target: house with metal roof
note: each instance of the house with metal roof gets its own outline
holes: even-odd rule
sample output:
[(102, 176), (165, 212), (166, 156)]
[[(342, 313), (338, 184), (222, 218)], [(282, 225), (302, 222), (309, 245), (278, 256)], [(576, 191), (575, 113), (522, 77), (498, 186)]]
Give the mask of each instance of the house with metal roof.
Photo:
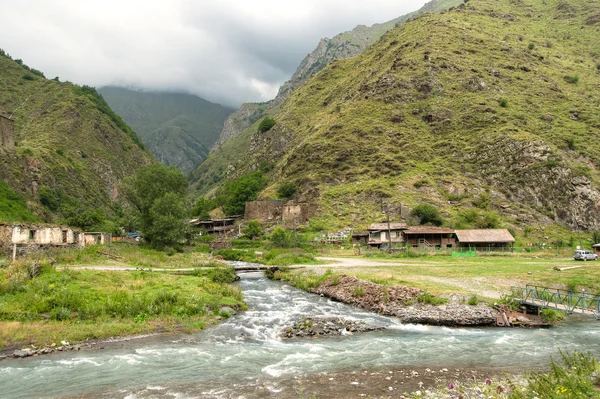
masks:
[(506, 229), (471, 229), (469, 230), (455, 230), (456, 237), (459, 247), (470, 247), (475, 248), (479, 247), (488, 248), (492, 247), (493, 248), (510, 247), (515, 241), (515, 240), (511, 233)]

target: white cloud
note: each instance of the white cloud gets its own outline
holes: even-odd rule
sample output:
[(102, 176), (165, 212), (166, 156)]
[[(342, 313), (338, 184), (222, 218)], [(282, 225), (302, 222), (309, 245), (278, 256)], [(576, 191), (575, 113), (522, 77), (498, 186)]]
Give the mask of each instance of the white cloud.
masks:
[(329, 37), (360, 24), (369, 25), (390, 20), (420, 7), (425, 0), (369, 1), (310, 0), (299, 2), (260, 0), (223, 0), (219, 1), (191, 0), (150, 1), (134, 0), (21, 0), (17, 2), (0, 0), (0, 47), (51, 77), (58, 76), (62, 79), (95, 86), (114, 84), (153, 90), (186, 91), (212, 101), (235, 106), (246, 101), (264, 101), (274, 96), (279, 86), (290, 77), (304, 56), (313, 50), (321, 37)]

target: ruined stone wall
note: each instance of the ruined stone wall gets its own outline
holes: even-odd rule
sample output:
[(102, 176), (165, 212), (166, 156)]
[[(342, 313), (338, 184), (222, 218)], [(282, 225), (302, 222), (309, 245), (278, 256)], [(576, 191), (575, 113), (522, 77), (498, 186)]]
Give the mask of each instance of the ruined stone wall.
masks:
[(14, 151), (14, 123), (12, 120), (0, 115), (0, 148), (10, 151)]
[(245, 220), (256, 220), (262, 223), (269, 222), (295, 222), (300, 223), (305, 222), (317, 214), (317, 205), (306, 203), (298, 203), (293, 201), (269, 200), (265, 201), (251, 201), (246, 204)]

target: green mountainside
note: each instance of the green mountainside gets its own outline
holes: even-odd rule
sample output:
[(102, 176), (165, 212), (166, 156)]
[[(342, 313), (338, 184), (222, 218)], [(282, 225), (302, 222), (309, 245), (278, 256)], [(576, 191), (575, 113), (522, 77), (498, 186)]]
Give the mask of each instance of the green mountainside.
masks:
[(277, 95), (274, 99), (262, 104), (245, 103), (227, 119), (214, 149), (226, 141), (239, 134), (288, 98), (291, 93), (303, 84), (312, 76), (320, 71), (326, 66), (335, 60), (348, 58), (358, 55), (378, 39), (386, 32), (395, 27), (408, 21), (417, 16), (427, 12), (441, 12), (462, 3), (462, 0), (431, 0), (418, 10), (384, 23), (374, 25), (370, 27), (359, 25), (352, 30), (341, 33), (331, 38), (323, 38), (314, 50), (304, 58), (289, 81), (285, 82), (280, 88)]
[[(46, 79), (41, 72), (27, 66), (20, 60), (12, 60), (4, 51), (0, 50), (0, 113), (14, 120), (14, 138), (15, 148), (0, 147), (0, 221), (26, 221), (35, 219), (30, 210), (46, 221), (52, 221), (52, 209), (40, 206), (40, 197), (48, 206), (49, 199), (57, 197), (74, 206), (83, 206), (89, 209), (102, 209), (109, 215), (114, 212), (115, 205), (122, 200), (119, 190), (119, 184), (124, 177), (130, 175), (138, 167), (155, 161), (135, 133), (118, 115), (114, 114), (99, 94), (91, 87), (59, 82), (58, 79)], [(60, 205), (54, 202), (49, 208)]]
[(159, 161), (167, 165), (171, 165), (180, 169), (185, 173), (189, 173), (203, 160), (207, 157), (210, 149), (219, 137), (225, 120), (233, 110), (207, 101), (193, 95), (177, 93), (153, 92), (138, 91), (115, 87), (102, 87), (99, 91), (113, 110), (125, 120), (140, 136), (142, 140)]
[(216, 150), (197, 170), (196, 192), (209, 195), (224, 177), (234, 178), (259, 168), (259, 164), (272, 164), (269, 186), (260, 194), (265, 198), (273, 198), (280, 183), (294, 183), (298, 188), (297, 199), (317, 201), (322, 213), (354, 225), (381, 218), (381, 204), (415, 206), (423, 201), (435, 205), (454, 226), (494, 227), (501, 225), (527, 230), (525, 226), (561, 224), (576, 229), (600, 229), (600, 183), (600, 91), (600, 2), (585, 0), (471, 0), (444, 14), (425, 14), (389, 32), (359, 56), (332, 63), (295, 92), (271, 113), (277, 124), (267, 132), (257, 133), (257, 123)]

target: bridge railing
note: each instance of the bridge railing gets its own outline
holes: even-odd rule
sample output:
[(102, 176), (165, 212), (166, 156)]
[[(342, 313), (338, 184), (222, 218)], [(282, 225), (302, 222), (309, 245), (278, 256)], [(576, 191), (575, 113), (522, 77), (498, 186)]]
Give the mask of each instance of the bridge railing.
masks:
[(583, 292), (578, 293), (573, 291), (526, 285), (526, 287), (511, 287), (512, 296), (522, 301), (523, 303), (530, 304), (546, 308), (551, 308), (572, 313), (578, 313), (586, 315), (594, 315), (600, 319), (600, 295)]

